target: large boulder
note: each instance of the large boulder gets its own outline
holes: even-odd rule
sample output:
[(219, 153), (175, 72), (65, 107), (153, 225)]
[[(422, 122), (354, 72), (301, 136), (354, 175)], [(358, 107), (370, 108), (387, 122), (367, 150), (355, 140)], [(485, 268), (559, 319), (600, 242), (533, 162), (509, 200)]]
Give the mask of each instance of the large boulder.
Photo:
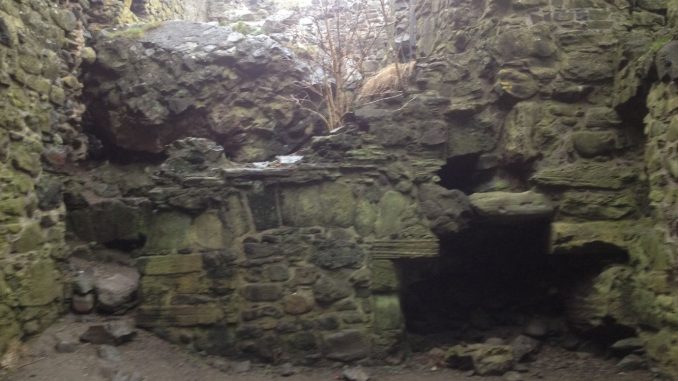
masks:
[(87, 74), (87, 94), (90, 125), (95, 133), (107, 144), (127, 150), (160, 154), (166, 145), (182, 137), (206, 137), (224, 146), (228, 157), (237, 161), (255, 161), (290, 152), (308, 137), (310, 121), (307, 113), (293, 100), (294, 96), (304, 96), (301, 83), (308, 84), (308, 70), (289, 50), (267, 36), (246, 36), (227, 27), (189, 22), (173, 21), (118, 30), (105, 30), (98, 35), (96, 44), (97, 60)]

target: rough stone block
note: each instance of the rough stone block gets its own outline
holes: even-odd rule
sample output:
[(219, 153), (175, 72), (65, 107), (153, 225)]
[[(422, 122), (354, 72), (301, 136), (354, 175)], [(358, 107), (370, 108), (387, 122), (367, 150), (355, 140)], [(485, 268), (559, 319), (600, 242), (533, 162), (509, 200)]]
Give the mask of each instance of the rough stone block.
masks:
[(573, 188), (616, 189), (621, 189), (628, 185), (637, 178), (639, 171), (636, 166), (631, 163), (618, 163), (614, 162), (602, 163), (578, 162), (576, 163), (563, 165), (559, 167), (548, 167), (540, 170), (530, 179), (538, 185), (547, 186)]
[(478, 344), (470, 345), (458, 345), (453, 347), (448, 350), (445, 356), (446, 363), (452, 368), (463, 370), (474, 370), (476, 374), (483, 376), (487, 376), (491, 375), (498, 376), (502, 375), (513, 368), (514, 360), (512, 350), (510, 346), (504, 345)]
[(272, 301), (276, 301), (281, 299), (283, 295), (283, 290), (281, 284), (276, 284), (263, 283), (259, 284), (248, 284), (243, 286), (241, 292), (244, 298), (250, 301), (257, 302)]
[(314, 306), (313, 297), (307, 293), (303, 292), (298, 292), (291, 295), (287, 295), (283, 300), (285, 313), (292, 315), (300, 315), (308, 312), (312, 310)]
[(371, 289), (375, 292), (388, 292), (397, 291), (399, 288), (399, 284), (396, 266), (391, 260), (372, 260), (370, 264), (371, 274), (372, 272), (371, 283)]
[(349, 296), (352, 290), (348, 282), (342, 280), (332, 279), (323, 275), (313, 286), (313, 293), (316, 301), (322, 304), (329, 304)]
[(548, 218), (553, 214), (554, 208), (549, 199), (542, 194), (530, 191), (520, 193), (504, 192), (496, 192), (474, 193), (468, 197), (474, 210), (480, 217), (496, 221), (510, 221)]
[(575, 150), (583, 157), (589, 158), (610, 153), (616, 148), (616, 142), (617, 138), (615, 133), (611, 131), (580, 131), (572, 134), (572, 140)]
[(198, 254), (189, 254), (185, 255), (163, 255), (137, 258), (137, 264), (142, 274), (149, 275), (163, 275), (189, 273), (202, 271), (203, 267), (202, 255)]
[(318, 186), (310, 186), (290, 188), (286, 188), (281, 191), (281, 199), (282, 205), (281, 210), (284, 224), (290, 226), (300, 226), (351, 227), (354, 222), (356, 206), (356, 198), (349, 184), (334, 182), (332, 183), (325, 183)]
[(402, 314), (399, 297), (396, 293), (392, 295), (375, 295), (374, 298), (373, 308), (374, 318), (374, 328), (377, 332), (381, 331), (402, 330), (404, 325), (404, 318)]
[(378, 214), (375, 226), (375, 232), (378, 237), (388, 237), (399, 232), (403, 229), (404, 220), (414, 216), (416, 208), (411, 199), (404, 195), (395, 191), (389, 190), (383, 195), (378, 204)]
[(576, 216), (594, 220), (607, 219), (619, 219), (633, 213), (637, 208), (637, 203), (634, 197), (629, 193), (608, 192), (602, 191), (569, 191), (564, 193), (560, 203), (559, 211), (566, 215)]
[(224, 316), (223, 310), (218, 306), (214, 304), (202, 304), (200, 305), (174, 305), (161, 307), (153, 306), (141, 306), (137, 311), (137, 325), (141, 327), (185, 326), (211, 325), (220, 321)]
[(269, 187), (258, 191), (253, 191), (248, 193), (248, 199), (249, 205), (256, 228), (260, 231), (275, 228), (280, 226), (280, 214), (277, 203), (277, 190), (273, 187)]
[(364, 261), (365, 255), (364, 251), (357, 245), (350, 243), (331, 241), (329, 242), (323, 243), (319, 246), (317, 251), (311, 256), (311, 262), (320, 267), (325, 269), (334, 270), (347, 267), (352, 268), (360, 267)]
[(21, 286), (16, 291), (17, 298), (19, 305), (24, 307), (43, 306), (48, 304), (56, 300), (62, 296), (63, 288), (59, 282), (58, 273), (52, 260), (47, 259), (32, 261), (20, 272), (16, 274)]
[(536, 79), (531, 74), (512, 69), (501, 69), (497, 75), (497, 86), (500, 90), (502, 92), (514, 98), (522, 100), (532, 97), (539, 90), (539, 85)]
[(332, 360), (345, 361), (352, 361), (361, 359), (367, 357), (370, 352), (370, 342), (366, 334), (359, 330), (345, 330), (324, 336), (322, 346), (324, 356)]
[(94, 241), (104, 243), (120, 240), (138, 240), (145, 235), (144, 229), (145, 225), (147, 211), (142, 208), (129, 205), (117, 199), (98, 202), (84, 209), (78, 209), (70, 211), (68, 215), (69, 225), (80, 238), (86, 241)]
[(610, 254), (619, 255), (623, 253), (628, 253), (629, 247), (632, 241), (637, 237), (640, 230), (635, 228), (628, 223), (621, 222), (597, 221), (595, 222), (572, 223), (560, 222), (552, 224), (551, 239), (551, 252), (558, 254), (567, 254), (571, 253), (586, 254)]
[(183, 248), (189, 245), (188, 233), (192, 222), (190, 216), (181, 213), (171, 212), (167, 212), (154, 215), (150, 220), (147, 230), (147, 241), (143, 249), (149, 253), (158, 252), (164, 252), (171, 251)]
[(189, 236), (193, 246), (203, 249), (219, 249), (224, 248), (225, 244), (224, 229), (222, 222), (216, 211), (209, 211), (198, 216), (193, 222), (189, 232)]

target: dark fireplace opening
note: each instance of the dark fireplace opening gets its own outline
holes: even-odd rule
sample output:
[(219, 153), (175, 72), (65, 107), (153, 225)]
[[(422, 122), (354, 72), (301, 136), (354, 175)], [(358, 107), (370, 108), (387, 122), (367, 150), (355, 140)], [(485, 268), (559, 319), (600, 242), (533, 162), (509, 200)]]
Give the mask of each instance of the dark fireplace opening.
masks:
[[(545, 330), (542, 336), (565, 340), (568, 336), (582, 334), (568, 328), (567, 309), (572, 293), (580, 283), (592, 279), (610, 264), (628, 261), (626, 253), (613, 250), (564, 254), (549, 254), (550, 221), (533, 221), (511, 224), (477, 224), (465, 232), (441, 239), (441, 253), (439, 257), (405, 260), (397, 262), (401, 284), (401, 302), (410, 344), (414, 351), (425, 351), (434, 347), (464, 343), (483, 342), (490, 338), (510, 339), (531, 330)], [(600, 337), (589, 337), (585, 339), (607, 345), (609, 341), (633, 335), (610, 322), (609, 329), (598, 332)]]

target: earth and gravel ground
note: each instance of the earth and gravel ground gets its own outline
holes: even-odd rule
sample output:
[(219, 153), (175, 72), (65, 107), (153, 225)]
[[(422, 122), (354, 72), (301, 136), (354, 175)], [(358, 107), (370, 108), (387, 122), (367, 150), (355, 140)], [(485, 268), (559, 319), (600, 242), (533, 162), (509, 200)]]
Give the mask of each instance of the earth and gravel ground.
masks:
[[(214, 380), (261, 381), (274, 380), (307, 381), (342, 380), (342, 365), (319, 367), (294, 367), (292, 372), (287, 368), (279, 366), (244, 362), (240, 360), (219, 358), (190, 353), (183, 349), (162, 340), (147, 332), (140, 330), (132, 341), (119, 346), (113, 358), (103, 360), (98, 346), (86, 343), (77, 344), (73, 353), (60, 353), (55, 348), (56, 336), (67, 336), (78, 337), (94, 323), (71, 315), (63, 318), (43, 333), (27, 343), (16, 370), (0, 374), (0, 380), (23, 381), (124, 381), (144, 380), (149, 381), (209, 381)], [(520, 376), (523, 381), (647, 381), (657, 379), (656, 375), (648, 371), (620, 372), (613, 359), (605, 359), (588, 354), (568, 351), (559, 347), (546, 345), (541, 351), (534, 362), (527, 364)], [(364, 372), (376, 381), (501, 381), (503, 377), (478, 377), (468, 373), (433, 366), (427, 354), (414, 354), (403, 364), (395, 366), (363, 366)], [(294, 374), (283, 377), (286, 372)]]

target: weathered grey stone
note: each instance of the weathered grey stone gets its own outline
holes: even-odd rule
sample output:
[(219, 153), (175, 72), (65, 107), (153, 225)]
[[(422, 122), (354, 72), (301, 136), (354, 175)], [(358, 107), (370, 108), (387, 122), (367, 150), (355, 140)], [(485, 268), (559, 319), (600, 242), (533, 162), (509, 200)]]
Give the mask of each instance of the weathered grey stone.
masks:
[(430, 222), (431, 229), (440, 236), (446, 233), (455, 233), (460, 231), (467, 226), (469, 218), (472, 214), (472, 209), (469, 201), (467, 197), (463, 192), (456, 190), (448, 190), (436, 184), (427, 184), (420, 185), (419, 192), (420, 207), (427, 218)]
[(320, 245), (317, 250), (311, 258), (311, 262), (322, 268), (333, 270), (346, 267), (355, 268), (361, 266), (365, 257), (365, 253), (358, 245), (344, 242), (327, 242)]
[(82, 295), (78, 294), (73, 294), (71, 302), (71, 308), (75, 313), (82, 314), (86, 314), (92, 312), (95, 306), (96, 299), (94, 293), (90, 293)]
[(517, 99), (527, 99), (533, 96), (538, 91), (538, 82), (530, 74), (511, 69), (502, 69), (497, 73), (498, 88), (503, 92)]
[(73, 291), (79, 294), (83, 295), (92, 292), (94, 289), (95, 278), (94, 277), (94, 271), (90, 269), (86, 270), (80, 271), (75, 275), (73, 282)]
[(502, 375), (513, 368), (514, 360), (511, 347), (503, 345), (473, 344), (471, 345), (459, 345), (449, 348), (445, 356), (445, 361), (448, 366), (455, 369), (466, 370), (474, 370), (476, 374), (481, 376), (494, 375)]
[(350, 329), (323, 336), (323, 355), (329, 359), (341, 361), (355, 361), (367, 357), (370, 352), (370, 343), (368, 338), (365, 333), (359, 330)]
[(630, 371), (646, 369), (647, 367), (647, 363), (640, 355), (630, 354), (625, 357), (616, 364), (618, 368), (624, 371)]
[(660, 79), (667, 79), (674, 80), (678, 79), (678, 41), (671, 41), (665, 45), (657, 52), (656, 59), (656, 67), (657, 73)]
[(553, 214), (554, 208), (549, 200), (542, 194), (531, 191), (520, 193), (498, 192), (475, 193), (469, 196), (469, 200), (473, 208), (479, 216), (487, 219), (499, 221), (510, 221), (548, 218)]
[(70, 212), (68, 216), (70, 225), (74, 232), (82, 239), (86, 241), (94, 241), (102, 243), (112, 242), (118, 240), (123, 240), (132, 241), (139, 240), (144, 234), (143, 226), (145, 222), (146, 209), (130, 205), (118, 199), (109, 199), (89, 205), (86, 209), (77, 209)]
[(551, 251), (554, 253), (560, 253), (564, 254), (573, 253), (599, 253), (603, 251), (608, 252), (623, 252), (627, 251), (631, 242), (634, 238), (633, 226), (623, 222), (603, 221), (598, 222), (572, 223), (557, 222), (552, 224), (551, 239)]
[(637, 178), (637, 172), (632, 164), (628, 163), (624, 165), (621, 163), (596, 163), (581, 162), (573, 164), (568, 164), (555, 168), (545, 168), (539, 171), (530, 179), (539, 185), (548, 186), (554, 186), (574, 188), (617, 189), (621, 189)]
[(531, 337), (523, 335), (519, 335), (510, 342), (511, 347), (514, 355), (515, 360), (519, 362), (528, 360), (530, 355), (532, 355), (539, 351), (541, 346), (541, 342)]
[(55, 335), (56, 342), (55, 346), (55, 350), (60, 353), (72, 353), (77, 351), (79, 343), (77, 337), (74, 337), (69, 334), (59, 333)]
[(528, 101), (518, 103), (510, 112), (506, 117), (504, 121), (505, 139), (503, 147), (504, 151), (504, 155), (510, 162), (525, 163), (535, 159), (541, 152), (541, 148), (535, 138), (535, 132), (543, 117), (544, 109), (539, 102)]
[(104, 344), (97, 347), (97, 353), (98, 357), (106, 361), (118, 362), (122, 360), (120, 351), (114, 346)]
[(130, 270), (123, 273), (118, 273), (108, 276), (99, 278), (95, 280), (95, 290), (97, 295), (98, 307), (102, 310), (109, 312), (117, 312), (126, 310), (134, 300), (137, 291), (139, 287), (139, 274), (131, 268)]
[(281, 299), (283, 295), (283, 291), (280, 284), (269, 284), (263, 283), (261, 284), (248, 284), (242, 287), (242, 295), (248, 300), (256, 302), (271, 301), (276, 301)]
[(587, 83), (610, 79), (614, 76), (613, 63), (611, 54), (606, 54), (599, 52), (594, 53), (590, 52), (572, 52), (565, 57), (561, 73), (565, 79), (576, 81), (582, 83)]
[(362, 368), (358, 366), (359, 367), (353, 367), (342, 370), (342, 378), (347, 381), (369, 381), (370, 377)]
[(315, 300), (322, 304), (329, 304), (341, 299), (348, 297), (351, 293), (351, 289), (349, 284), (342, 280), (336, 280), (323, 275), (313, 286), (313, 292)]
[(637, 209), (637, 202), (633, 196), (627, 192), (620, 193), (616, 192), (592, 191), (569, 191), (564, 193), (563, 197), (560, 201), (560, 212), (567, 215), (571, 215), (593, 220), (610, 219), (619, 219), (629, 215)]
[(616, 148), (616, 133), (609, 131), (606, 132), (584, 131), (573, 133), (572, 138), (574, 149), (583, 157), (593, 157), (610, 153)]
[(374, 327), (378, 335), (382, 331), (390, 331), (388, 330), (398, 331), (402, 329), (404, 325), (404, 318), (402, 314), (399, 297), (398, 295), (375, 295), (373, 304), (374, 323)]
[(137, 260), (137, 264), (140, 269), (140, 272), (145, 275), (160, 275), (179, 274), (197, 272), (201, 271), (203, 268), (202, 256), (198, 254), (188, 254), (184, 255), (170, 255), (146, 257), (141, 257)]
[(312, 310), (314, 306), (313, 300), (311, 296), (302, 294), (300, 292), (285, 296), (283, 300), (285, 313), (292, 315), (300, 315), (308, 312)]
[(63, 184), (60, 180), (46, 176), (41, 178), (36, 187), (38, 199), (38, 207), (42, 210), (53, 210), (61, 205), (62, 198)]
[(644, 343), (640, 338), (636, 337), (624, 339), (615, 342), (610, 348), (615, 355), (624, 356), (636, 351), (644, 349)]
[(206, 303), (195, 305), (173, 305), (161, 307), (151, 306), (142, 306), (137, 310), (136, 321), (138, 326), (143, 327), (163, 327), (174, 326), (183, 327), (211, 325), (220, 321), (224, 316), (224, 312), (221, 306)]
[(122, 320), (124, 321), (115, 321), (101, 325), (94, 325), (89, 327), (87, 331), (80, 336), (80, 341), (87, 342), (94, 344), (119, 345), (132, 340), (137, 333), (129, 322)]
[[(294, 102), (281, 99), (287, 95), (297, 94), (299, 87), (294, 85), (297, 81), (308, 80), (308, 72), (291, 51), (266, 36), (242, 36), (242, 40), (229, 39), (233, 32), (230, 28), (207, 24), (174, 21), (155, 25), (136, 35), (129, 30), (102, 33), (95, 46), (98, 54), (97, 61), (87, 75), (92, 81), (103, 85), (87, 87), (91, 110), (106, 110), (93, 112), (91, 116), (97, 131), (111, 137), (111, 143), (129, 150), (159, 153), (175, 139), (188, 136), (211, 138), (224, 147), (231, 158), (241, 161), (267, 160), (274, 156), (287, 153), (308, 137), (306, 126), (311, 123), (309, 114)], [(237, 98), (229, 97), (237, 88), (240, 94)], [(145, 90), (142, 94), (134, 90), (141, 85)], [(145, 75), (134, 74), (140, 72), (149, 73)], [(251, 86), (256, 81), (259, 86)]]

